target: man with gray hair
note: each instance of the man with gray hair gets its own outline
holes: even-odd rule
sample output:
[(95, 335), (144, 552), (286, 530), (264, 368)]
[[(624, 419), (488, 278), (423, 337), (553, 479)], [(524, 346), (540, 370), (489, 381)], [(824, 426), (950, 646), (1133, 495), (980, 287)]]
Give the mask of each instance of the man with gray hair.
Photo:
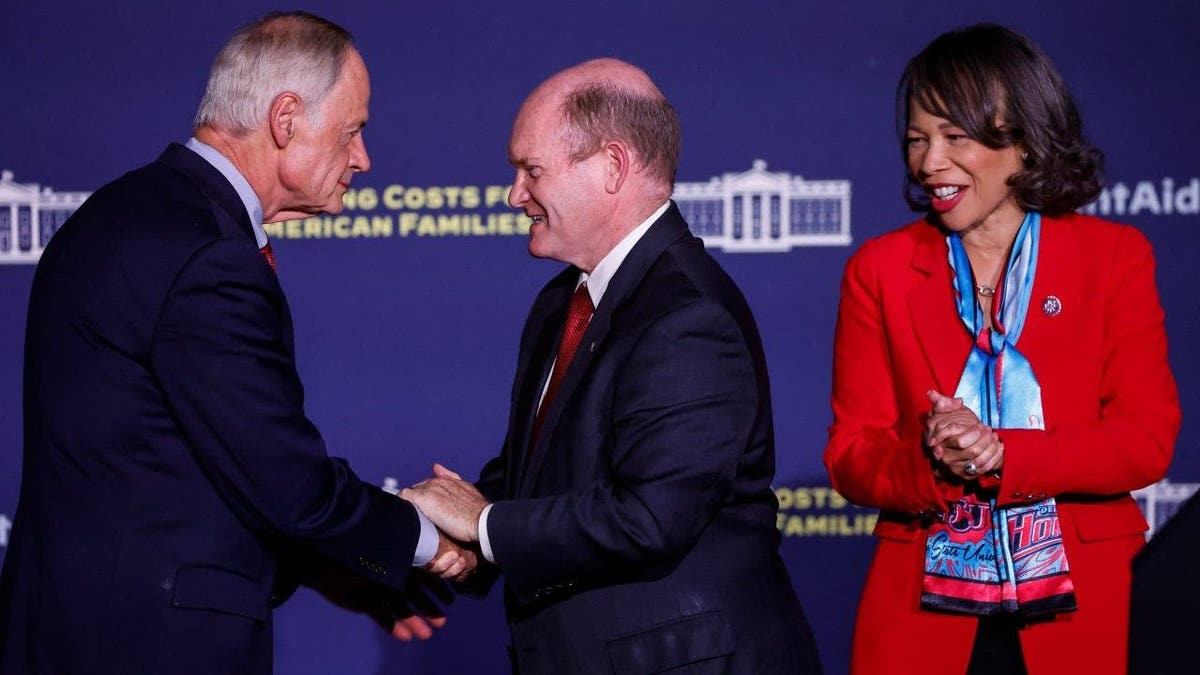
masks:
[(618, 60), (600, 59), (569, 68), (541, 84), (520, 107), (509, 144), (509, 159), (517, 171), (508, 201), (532, 219), (529, 252), (569, 264), (536, 298), (522, 334), (507, 437), (500, 456), (486, 465), (476, 486), (435, 464), (435, 477), (402, 492), (452, 537), (478, 542), (488, 563), (470, 584), (478, 593), (498, 574), (504, 574), (514, 667), (523, 675), (684, 672), (792, 675), (821, 672), (814, 641), (780, 556), (774, 492), (774, 443), (767, 367), (756, 325), (742, 293), (689, 230), (671, 197), (681, 136), (675, 111), (644, 71)]
[(370, 611), (399, 637), (428, 636), (429, 626), (418, 618), (394, 622), (388, 603), (402, 592), (413, 564), (459, 580), (473, 567), (474, 555), (458, 549), (410, 504), (358, 479), (344, 460), (329, 457), (318, 431), (306, 417), (294, 357), (291, 319), (262, 224), (295, 215), (339, 211), (350, 180), (370, 166), (361, 134), (368, 117), (369, 81), (364, 63), (345, 30), (309, 13), (272, 14), (239, 30), (219, 53), (188, 144), (171, 146), (154, 162), (99, 189), (57, 233), (40, 259), (30, 294), (24, 376), (25, 443), (20, 500), (0, 584), (0, 672), (57, 675), (80, 673), (271, 673), (272, 609), (295, 588), (284, 571), (319, 560), (380, 590)]

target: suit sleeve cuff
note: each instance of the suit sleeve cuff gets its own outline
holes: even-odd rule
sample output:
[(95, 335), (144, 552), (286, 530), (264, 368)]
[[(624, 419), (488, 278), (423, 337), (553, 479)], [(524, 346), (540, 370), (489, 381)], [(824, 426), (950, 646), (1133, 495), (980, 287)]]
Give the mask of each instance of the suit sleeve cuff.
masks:
[(433, 560), (437, 553), (439, 545), (439, 534), (436, 527), (414, 504), (414, 508), (420, 523), (420, 535), (414, 556), (412, 565), (416, 567), (423, 566)]
[(495, 561), (488, 534), (487, 523), (488, 515), (494, 504), (488, 504), (481, 512), (478, 524), (478, 530), (481, 553), (488, 562), (494, 563)]

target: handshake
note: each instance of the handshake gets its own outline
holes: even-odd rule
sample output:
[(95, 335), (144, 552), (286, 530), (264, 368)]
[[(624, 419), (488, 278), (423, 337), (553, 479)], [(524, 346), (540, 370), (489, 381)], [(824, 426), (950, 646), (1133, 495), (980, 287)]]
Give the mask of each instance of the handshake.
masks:
[(479, 546), (479, 523), (482, 512), (490, 502), (471, 484), (454, 472), (435, 462), (433, 468), (434, 476), (401, 491), (398, 495), (420, 510), (439, 530), (438, 550), (433, 559), (424, 566), (425, 570), (444, 579), (461, 583), (473, 574), (482, 555)]
[(434, 476), (400, 492), (399, 497), (409, 501), (438, 528), (438, 549), (433, 558), (421, 568), (423, 573), (410, 575), (408, 584), (400, 595), (381, 594), (377, 586), (332, 575), (310, 581), (327, 599), (344, 608), (367, 613), (396, 639), (405, 641), (430, 639), (435, 630), (447, 624), (443, 607), (453, 601), (454, 592), (445, 582), (463, 583), (475, 572), (480, 556), (478, 526), (481, 513), (489, 503), (473, 485), (439, 464), (434, 464)]

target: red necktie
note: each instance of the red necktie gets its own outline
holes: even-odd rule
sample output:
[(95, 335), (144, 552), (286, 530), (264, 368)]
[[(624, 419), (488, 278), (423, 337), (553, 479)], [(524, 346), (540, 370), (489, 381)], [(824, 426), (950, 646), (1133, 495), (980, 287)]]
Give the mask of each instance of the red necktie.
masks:
[(271, 245), (269, 242), (259, 249), (260, 252), (273, 271), (277, 272), (277, 267), (275, 258), (272, 249)]
[(536, 444), (547, 413), (551, 406), (558, 389), (577, 350), (594, 310), (591, 298), (585, 282), (578, 286), (569, 303), (565, 325), (561, 338), (554, 367), (544, 396), (536, 416), (526, 459), (531, 455)]

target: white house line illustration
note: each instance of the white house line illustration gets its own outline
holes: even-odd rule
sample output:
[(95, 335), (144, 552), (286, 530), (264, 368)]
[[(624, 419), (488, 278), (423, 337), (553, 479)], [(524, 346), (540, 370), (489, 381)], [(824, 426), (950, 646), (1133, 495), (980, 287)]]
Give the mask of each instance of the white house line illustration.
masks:
[(12, 171), (0, 171), (0, 264), (35, 264), (40, 257), (42, 251), (54, 233), (71, 214), (91, 195), (87, 192), (56, 192), (48, 187), (41, 188), (36, 184), (21, 184), (14, 181)]
[(851, 183), (847, 180), (829, 180), (809, 181), (785, 172), (769, 172), (765, 160), (754, 160), (751, 170), (740, 173), (726, 173), (707, 182), (677, 182), (673, 197), (695, 234), (705, 241), (706, 246), (730, 252), (785, 252), (795, 247), (808, 246), (847, 246), (851, 243), (850, 220)]

